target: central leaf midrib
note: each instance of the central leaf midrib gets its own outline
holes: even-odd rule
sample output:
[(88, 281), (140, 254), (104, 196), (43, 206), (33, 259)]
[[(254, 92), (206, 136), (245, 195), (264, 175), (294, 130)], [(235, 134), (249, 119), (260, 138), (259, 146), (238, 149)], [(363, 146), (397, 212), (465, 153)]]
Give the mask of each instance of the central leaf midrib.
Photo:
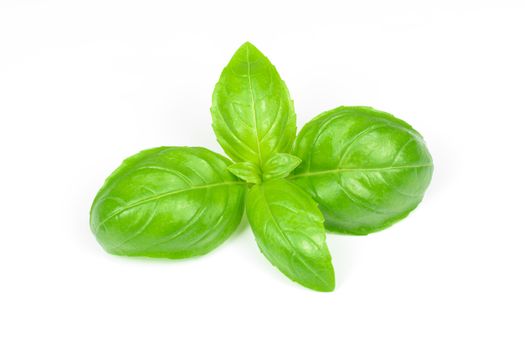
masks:
[(432, 167), (432, 164), (425, 164), (421, 165), (416, 165), (396, 166), (392, 167), (372, 168), (339, 168), (327, 170), (317, 171), (311, 171), (294, 175), (289, 177), (289, 179), (294, 179), (294, 178), (310, 176), (315, 176), (327, 174), (333, 174), (347, 172), (364, 172), (385, 171), (403, 169), (410, 169), (419, 168)]
[(247, 74), (249, 86), (251, 100), (251, 104), (252, 114), (255, 130), (256, 141), (257, 147), (257, 153), (259, 165), (262, 169), (261, 149), (260, 146), (260, 142), (258, 132), (258, 127), (256, 111), (255, 104), (255, 100), (252, 83), (251, 76), (251, 66), (249, 53), (249, 49), (247, 46), (246, 50), (247, 70)]
[(144, 204), (150, 202), (181, 193), (187, 192), (189, 191), (203, 189), (222, 186), (231, 185), (243, 185), (246, 183), (235, 181), (226, 182), (216, 183), (204, 185), (194, 186), (176, 190), (166, 192), (152, 196), (148, 197), (142, 199), (120, 208), (113, 212), (109, 216), (99, 223), (98, 228), (99, 228), (107, 222), (116, 216), (130, 209)]

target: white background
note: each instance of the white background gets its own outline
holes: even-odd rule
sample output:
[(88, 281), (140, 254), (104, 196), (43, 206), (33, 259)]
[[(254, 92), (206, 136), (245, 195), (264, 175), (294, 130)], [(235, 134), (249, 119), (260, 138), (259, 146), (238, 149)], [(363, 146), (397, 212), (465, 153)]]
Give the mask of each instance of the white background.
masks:
[[(524, 227), (525, 9), (524, 1), (267, 1), (46, 1), (0, 0), (0, 217), (0, 349), (525, 349), (525, 231)], [(366, 237), (329, 236), (338, 285), (333, 293), (317, 293), (290, 282), (271, 266), (259, 252), (247, 224), (221, 247), (204, 257), (182, 261), (131, 259), (107, 255), (92, 236), (88, 223), (90, 203), (106, 176), (126, 157), (143, 149), (163, 145), (204, 146), (221, 153), (212, 131), (209, 110), (214, 83), (236, 48), (249, 39), (272, 60), (289, 86), (296, 107), (299, 128), (318, 113), (342, 105), (369, 105), (405, 119), (424, 135), (435, 161), (435, 175), (423, 203), (410, 217), (386, 230)]]

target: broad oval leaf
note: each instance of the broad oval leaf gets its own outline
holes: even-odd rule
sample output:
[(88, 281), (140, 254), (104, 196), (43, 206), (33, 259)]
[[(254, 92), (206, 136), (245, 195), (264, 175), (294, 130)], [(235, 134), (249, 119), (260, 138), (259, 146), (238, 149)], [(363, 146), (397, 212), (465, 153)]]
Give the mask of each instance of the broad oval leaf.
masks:
[(290, 151), (295, 137), (296, 129), (296, 119), (293, 104), (286, 86), (273, 65), (256, 47), (249, 43), (246, 43), (239, 48), (223, 71), (213, 93), (213, 100), (211, 109), (214, 131), (220, 144), (226, 153), (234, 160), (238, 162), (252, 162), (262, 168), (267, 159), (274, 153)]
[(407, 216), (420, 202), (430, 182), (433, 170), (432, 159), (421, 136), (408, 124), (386, 113), (367, 107), (341, 107), (321, 114), (305, 125), (299, 134), (294, 147), (294, 154), (304, 160), (290, 178), (309, 193), (317, 202), (326, 220), (325, 225), (331, 231), (353, 234), (367, 234), (387, 227)]
[(276, 179), (256, 185), (249, 190), (247, 200), (247, 215), (260, 250), (272, 264), (291, 279), (309, 288), (319, 291), (332, 291), (335, 286), (334, 272), (331, 261), (331, 257), (326, 244), (326, 234), (323, 225), (323, 217), (316, 204), (301, 188), (284, 179)]
[(242, 216), (244, 203), (245, 185), (228, 172), (227, 167), (231, 164), (229, 160), (204, 148), (178, 147), (161, 147), (141, 152), (127, 159), (108, 178), (98, 193), (92, 206), (90, 222), (91, 228), (100, 244), (110, 253), (118, 255), (181, 258), (205, 254), (227, 239), (238, 225)]

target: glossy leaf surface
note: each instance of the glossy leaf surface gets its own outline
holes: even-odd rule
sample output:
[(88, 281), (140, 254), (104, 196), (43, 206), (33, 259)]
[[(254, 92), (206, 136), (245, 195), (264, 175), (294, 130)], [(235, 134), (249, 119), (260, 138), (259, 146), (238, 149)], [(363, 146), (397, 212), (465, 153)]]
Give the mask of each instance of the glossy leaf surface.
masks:
[(214, 131), (220, 144), (226, 153), (234, 160), (238, 162), (251, 162), (262, 167), (268, 158), (275, 153), (290, 151), (295, 137), (296, 125), (294, 109), (286, 85), (281, 79), (276, 69), (262, 53), (250, 43), (246, 43), (239, 48), (223, 71), (213, 93), (213, 101), (211, 109)]
[(227, 167), (232, 163), (223, 157), (203, 148), (177, 147), (162, 147), (143, 151), (125, 160), (120, 167), (111, 174), (95, 198), (91, 211), (91, 227), (101, 245), (109, 252), (118, 255), (182, 258), (204, 254), (211, 250), (228, 238), (238, 225), (243, 212), (245, 185), (228, 172)]
[(256, 184), (261, 182), (262, 175), (259, 166), (253, 163), (249, 162), (243, 162), (241, 163), (236, 163), (229, 166), (228, 169), (230, 172), (239, 178), (247, 182)]
[(317, 202), (326, 219), (325, 225), (331, 231), (354, 234), (367, 234), (387, 227), (408, 215), (420, 202), (430, 182), (433, 170), (432, 159), (421, 136), (408, 124), (386, 113), (367, 107), (341, 107), (321, 114), (306, 124), (299, 134), (294, 147), (294, 154), (304, 160), (290, 178), (309, 193)]
[(331, 257), (326, 244), (326, 235), (323, 223), (323, 217), (316, 204), (301, 188), (284, 179), (268, 181), (253, 187), (249, 190), (247, 200), (247, 215), (258, 244), (261, 251), (271, 263), (291, 279), (309, 288), (320, 291), (330, 291), (334, 289), (335, 283), (334, 271), (331, 262)]
[(267, 180), (279, 178), (283, 178), (287, 176), (301, 163), (301, 159), (297, 157), (290, 154), (281, 153), (277, 153), (271, 157), (266, 163), (263, 170), (263, 179)]

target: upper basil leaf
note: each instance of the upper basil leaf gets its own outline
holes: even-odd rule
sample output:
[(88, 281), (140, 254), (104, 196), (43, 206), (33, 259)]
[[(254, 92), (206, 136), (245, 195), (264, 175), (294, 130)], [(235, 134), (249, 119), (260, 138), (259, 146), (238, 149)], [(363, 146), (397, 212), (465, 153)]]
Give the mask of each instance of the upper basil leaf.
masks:
[(111, 174), (97, 195), (92, 206), (90, 223), (98, 241), (108, 252), (119, 255), (179, 258), (201, 255), (211, 250), (228, 238), (238, 225), (243, 212), (245, 185), (227, 171), (230, 161), (223, 157), (203, 148), (177, 147), (161, 147), (141, 152), (125, 160), (120, 167)]
[(325, 216), (327, 228), (332, 231), (354, 234), (367, 234), (387, 227), (408, 215), (420, 202), (430, 182), (433, 170), (432, 159), (421, 136), (408, 124), (387, 113), (378, 111), (368, 107), (341, 107), (321, 114), (305, 125), (299, 134), (294, 147), (294, 154), (304, 160), (290, 178), (310, 193)]
[(332, 291), (335, 286), (334, 271), (331, 262), (331, 257), (326, 244), (326, 236), (323, 224), (323, 218), (315, 202), (301, 189), (283, 178), (262, 183), (251, 188), (248, 193), (247, 204), (247, 215), (260, 249), (270, 262), (291, 279), (309, 288), (320, 291)]
[(213, 101), (211, 109), (214, 131), (220, 144), (226, 153), (234, 160), (238, 162), (250, 161), (262, 167), (268, 158), (274, 153), (290, 151), (295, 136), (296, 128), (295, 112), (286, 85), (281, 79), (276, 69), (264, 55), (250, 43), (246, 43), (239, 48), (223, 71), (213, 93)]
[(242, 163), (236, 163), (229, 166), (228, 169), (230, 172), (239, 178), (247, 182), (256, 184), (261, 183), (261, 172), (259, 166), (253, 163), (249, 162), (244, 162)]
[(263, 179), (266, 180), (277, 178), (283, 178), (287, 176), (301, 163), (301, 159), (297, 157), (290, 154), (281, 153), (277, 153), (270, 158), (265, 164), (263, 170)]

